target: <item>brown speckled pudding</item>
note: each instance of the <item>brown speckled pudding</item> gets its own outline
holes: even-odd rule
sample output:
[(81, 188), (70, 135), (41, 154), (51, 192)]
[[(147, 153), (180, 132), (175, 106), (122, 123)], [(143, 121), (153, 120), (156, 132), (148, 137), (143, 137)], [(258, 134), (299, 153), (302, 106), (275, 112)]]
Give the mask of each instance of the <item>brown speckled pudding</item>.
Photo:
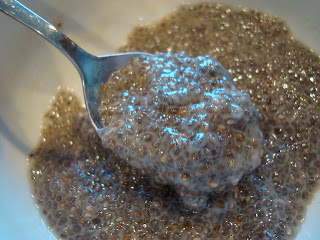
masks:
[(279, 19), (254, 10), (235, 9), (213, 4), (202, 4), (194, 6), (184, 6), (155, 24), (136, 28), (130, 36), (128, 44), (119, 50), (123, 51), (140, 50), (154, 53), (165, 52), (184, 52), (193, 57), (208, 54), (215, 58), (230, 71), (238, 87), (250, 94), (253, 105), (259, 112), (258, 122), (265, 140), (264, 154), (260, 166), (227, 192), (209, 199), (205, 210), (192, 214), (181, 210), (175, 191), (167, 187), (150, 185), (150, 180), (137, 169), (132, 168), (124, 161), (114, 156), (112, 152), (102, 147), (100, 139), (92, 128), (75, 96), (67, 91), (60, 91), (56, 97), (44, 119), (42, 138), (38, 147), (30, 155), (30, 166), (35, 199), (49, 228), (61, 239), (190, 239), (194, 240), (207, 239), (294, 239), (319, 180), (320, 166), (319, 115), (320, 103), (319, 86), (320, 64), (319, 57), (303, 45), (292, 38), (287, 26)]
[(168, 185), (178, 192), (180, 202), (186, 210), (198, 211), (206, 207), (207, 200), (214, 195), (228, 190), (231, 185), (236, 186), (243, 176), (251, 172), (261, 163), (263, 138), (262, 133), (257, 123), (258, 113), (254, 108), (247, 93), (238, 89), (229, 73), (218, 61), (207, 55), (194, 58), (189, 57), (183, 52), (178, 54), (170, 53), (142, 56), (134, 59), (128, 65), (113, 73), (108, 81), (102, 85), (102, 100), (99, 110), (104, 126), (98, 133), (104, 146), (110, 149), (132, 166), (140, 169), (147, 173), (151, 179), (162, 185)]

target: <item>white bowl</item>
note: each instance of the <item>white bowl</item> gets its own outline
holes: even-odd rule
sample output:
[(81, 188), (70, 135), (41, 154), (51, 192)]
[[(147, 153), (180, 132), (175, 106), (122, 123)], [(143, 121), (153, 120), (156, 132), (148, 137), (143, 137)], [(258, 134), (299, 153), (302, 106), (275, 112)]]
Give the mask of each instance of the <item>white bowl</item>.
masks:
[[(29, 151), (35, 146), (39, 137), (42, 115), (48, 107), (50, 99), (55, 95), (58, 86), (73, 88), (78, 95), (83, 96), (79, 76), (72, 64), (59, 52), (40, 37), (3, 14), (0, 14), (0, 110), (0, 188), (1, 192), (0, 205), (0, 239), (11, 240), (21, 239), (28, 240), (38, 240), (55, 239), (51, 233), (44, 224), (38, 213), (30, 192), (26, 158)], [(61, 22), (63, 32), (85, 49), (93, 54), (100, 55), (114, 52), (116, 48), (125, 43), (127, 35), (134, 25), (158, 19), (178, 6), (183, 1), (175, 0), (121, 0), (117, 1), (95, 0), (91, 1), (79, 0), (54, 0), (24, 0), (22, 2), (54, 24)], [(320, 8), (320, 1), (316, 0), (303, 1), (299, 0), (240, 0), (236, 1), (223, 1), (232, 4), (262, 9), (286, 19), (296, 37), (302, 40), (319, 54), (320, 50), (320, 16), (318, 12)], [(297, 239), (310, 240), (318, 239), (320, 235), (320, 229), (317, 225), (320, 219), (320, 194), (318, 194), (308, 210), (307, 215)], [(199, 2), (195, 0), (189, 2)]]

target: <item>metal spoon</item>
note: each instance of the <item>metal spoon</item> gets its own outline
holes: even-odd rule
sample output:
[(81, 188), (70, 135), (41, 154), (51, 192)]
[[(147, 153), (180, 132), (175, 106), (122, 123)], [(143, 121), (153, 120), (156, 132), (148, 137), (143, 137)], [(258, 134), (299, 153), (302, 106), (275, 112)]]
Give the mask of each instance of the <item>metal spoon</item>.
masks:
[(110, 75), (121, 67), (127, 65), (132, 58), (147, 53), (137, 52), (122, 53), (102, 56), (95, 56), (88, 53), (81, 48), (65, 35), (44, 19), (16, 0), (0, 0), (0, 10), (11, 17), (30, 28), (47, 40), (60, 50), (64, 54), (68, 57), (77, 69), (81, 77), (85, 102), (89, 117), (93, 125), (96, 130), (103, 128), (99, 114), (97, 109), (98, 109), (100, 101), (100, 88), (102, 84), (107, 81)]

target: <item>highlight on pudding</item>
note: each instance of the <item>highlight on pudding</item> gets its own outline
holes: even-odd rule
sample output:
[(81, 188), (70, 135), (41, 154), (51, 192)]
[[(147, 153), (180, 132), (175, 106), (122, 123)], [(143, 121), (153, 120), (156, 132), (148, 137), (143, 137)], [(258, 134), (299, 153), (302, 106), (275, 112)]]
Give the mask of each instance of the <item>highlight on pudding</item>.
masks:
[(159, 184), (169, 185), (176, 190), (184, 207), (194, 210), (200, 210), (206, 206), (207, 199), (217, 193), (226, 191), (230, 185), (236, 185), (243, 176), (249, 173), (260, 164), (263, 152), (262, 147), (262, 134), (257, 123), (258, 113), (254, 108), (248, 94), (238, 89), (227, 70), (216, 60), (209, 56), (189, 57), (184, 52), (177, 54), (167, 53), (135, 58), (129, 65), (112, 74), (110, 78), (102, 87), (102, 101), (99, 110), (104, 126), (98, 133), (105, 147), (110, 149), (134, 167), (144, 170), (148, 174)]

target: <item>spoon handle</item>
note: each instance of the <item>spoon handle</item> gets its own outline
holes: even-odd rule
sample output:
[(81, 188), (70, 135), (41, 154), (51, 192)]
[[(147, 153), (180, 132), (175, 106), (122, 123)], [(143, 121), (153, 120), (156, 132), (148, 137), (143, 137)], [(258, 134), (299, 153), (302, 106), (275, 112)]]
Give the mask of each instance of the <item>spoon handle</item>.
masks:
[(1, 11), (33, 30), (51, 43), (56, 47), (63, 53), (71, 60), (78, 70), (81, 75), (82, 71), (84, 64), (84, 58), (93, 58), (95, 57), (86, 52), (60, 31), (54, 26), (50, 23), (16, 0), (0, 0), (0, 11)]

